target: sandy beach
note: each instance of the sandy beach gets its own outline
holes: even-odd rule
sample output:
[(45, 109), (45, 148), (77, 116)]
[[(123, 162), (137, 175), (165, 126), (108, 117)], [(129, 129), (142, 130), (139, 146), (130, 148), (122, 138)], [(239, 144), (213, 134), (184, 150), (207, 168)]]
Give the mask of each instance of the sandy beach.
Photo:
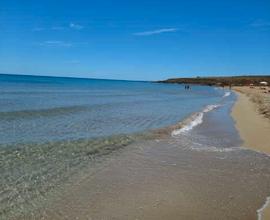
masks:
[(247, 87), (235, 87), (234, 89), (238, 95), (238, 100), (234, 106), (232, 111), (232, 115), (236, 122), (236, 126), (239, 131), (240, 135), (244, 142), (244, 146), (270, 155), (270, 115), (270, 93), (264, 93), (266, 90), (261, 89), (258, 87), (251, 88)]
[(0, 46), (0, 220), (270, 220), (270, 61), (270, 0), (226, 1), (197, 0), (113, 1), (40, 1), (0, 0), (0, 25), (1, 29)]
[[(238, 95), (238, 99), (234, 106), (232, 110), (232, 115), (236, 123), (236, 127), (239, 131), (240, 135), (244, 142), (244, 146), (263, 153), (270, 155), (270, 116), (270, 93), (268, 92), (269, 88), (264, 89), (259, 87), (252, 87), (254, 88), (246, 87), (235, 87), (234, 89)], [(261, 213), (259, 213), (261, 219), (270, 219), (270, 211), (269, 200), (267, 204), (264, 209), (260, 210)]]

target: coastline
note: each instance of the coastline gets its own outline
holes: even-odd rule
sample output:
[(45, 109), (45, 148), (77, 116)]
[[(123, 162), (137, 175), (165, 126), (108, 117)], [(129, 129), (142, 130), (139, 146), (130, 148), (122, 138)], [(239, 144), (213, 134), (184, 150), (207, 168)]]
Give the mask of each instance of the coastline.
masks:
[[(221, 108), (207, 112), (203, 118), (204, 123), (200, 123), (186, 132), (181, 132), (171, 137), (171, 129), (164, 128), (153, 137), (146, 140), (139, 140), (104, 157), (100, 163), (95, 163), (79, 172), (64, 186), (51, 192), (45, 201), (36, 202), (33, 212), (20, 215), (14, 219), (77, 219), (81, 218), (96, 219), (145, 219), (149, 220), (178, 219), (198, 219), (202, 220), (217, 219), (223, 220), (234, 219), (254, 220), (258, 218), (256, 211), (267, 195), (270, 179), (261, 172), (255, 173), (265, 167), (267, 174), (270, 166), (270, 161), (262, 155), (236, 147), (231, 143), (226, 143), (222, 140), (231, 139), (234, 135), (238, 136), (231, 117), (228, 113), (234, 103), (227, 99), (228, 103)], [(189, 121), (181, 123), (187, 126), (189, 125)], [(206, 113), (206, 109), (198, 113)], [(204, 141), (196, 143), (196, 139)], [(261, 184), (260, 188), (254, 187)], [(193, 123), (196, 118), (192, 117)]]
[[(270, 155), (270, 121), (267, 117), (269, 109), (264, 100), (265, 96), (263, 92), (257, 88), (241, 87), (237, 87), (233, 89), (237, 93), (238, 98), (236, 102), (233, 107), (231, 114), (235, 121), (235, 125), (244, 143), (244, 147), (258, 151), (265, 154)], [(257, 211), (259, 220), (270, 219), (270, 202), (268, 196), (264, 205)], [(265, 110), (264, 112), (260, 111), (263, 107)]]
[[(246, 150), (240, 147), (242, 142), (235, 127), (230, 112), (235, 100), (235, 95), (225, 91), (219, 102), (208, 105), (172, 126), (162, 128), (152, 132), (148, 131), (132, 136), (126, 135), (109, 139), (91, 141), (86, 139), (64, 142), (57, 142), (46, 145), (30, 146), (23, 151), (14, 151), (13, 155), (15, 159), (19, 156), (19, 160), (12, 160), (12, 164), (16, 167), (22, 167), (24, 173), (32, 173), (15, 161), (34, 161), (36, 170), (46, 170), (39, 175), (44, 179), (39, 185), (34, 181), (20, 183), (13, 186), (17, 191), (26, 193), (16, 195), (27, 197), (28, 203), (18, 199), (19, 205), (10, 206), (10, 203), (6, 203), (7, 216), (13, 219), (102, 219), (145, 219), (150, 220), (177, 219), (196, 219), (205, 220), (214, 219), (225, 220), (232, 219), (255, 220), (264, 208), (262, 204), (269, 193), (270, 175), (270, 161), (266, 155)], [(52, 188), (46, 188), (47, 183), (51, 183), (51, 176), (55, 184)], [(30, 192), (42, 192), (43, 197)], [(22, 187), (28, 186), (27, 191)], [(10, 167), (10, 163), (3, 167)], [(9, 183), (5, 184), (10, 187)]]

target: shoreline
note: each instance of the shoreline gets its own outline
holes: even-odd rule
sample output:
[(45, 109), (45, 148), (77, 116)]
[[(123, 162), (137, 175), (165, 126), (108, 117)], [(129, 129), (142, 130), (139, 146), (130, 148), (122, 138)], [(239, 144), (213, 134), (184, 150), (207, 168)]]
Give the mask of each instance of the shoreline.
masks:
[[(60, 191), (54, 192), (48, 203), (35, 210), (34, 216), (39, 219), (67, 219), (66, 216), (71, 219), (79, 218), (100, 219), (114, 218), (119, 219), (145, 219), (149, 220), (176, 219), (198, 219), (202, 220), (215, 219), (257, 219), (256, 211), (264, 199), (267, 190), (264, 186), (259, 189), (253, 186), (259, 179), (264, 180), (263, 175), (255, 176), (253, 169), (259, 169), (265, 163), (260, 160), (255, 164), (250, 163), (254, 160), (259, 159), (261, 155), (255, 155), (239, 148), (235, 153), (222, 148), (209, 148), (204, 144), (200, 145), (194, 144), (194, 140), (188, 135), (180, 132), (179, 136), (173, 137), (165, 135), (173, 128), (157, 131), (155, 138), (143, 141), (135, 142), (112, 155), (106, 158), (106, 162), (92, 166), (80, 173), (65, 187)], [(228, 113), (234, 103), (230, 102), (225, 111), (213, 111), (205, 116), (206, 123), (200, 123), (188, 132), (193, 136), (207, 137), (207, 143), (216, 143), (215, 134), (223, 135), (234, 127), (232, 134), (236, 134), (236, 130), (233, 125), (233, 120), (229, 121), (230, 126), (226, 128), (224, 121), (227, 122), (230, 117)], [(180, 124), (184, 125), (188, 124), (190, 118)], [(212, 136), (206, 135), (213, 133), (213, 126), (216, 133)], [(205, 109), (197, 114), (207, 113)], [(229, 136), (217, 136), (221, 138), (226, 138)], [(226, 117), (217, 117), (222, 115)], [(210, 140), (215, 142), (208, 142)]]
[(258, 110), (259, 104), (255, 103), (252, 99), (259, 99), (254, 97), (250, 97), (251, 94), (249, 94), (247, 88), (240, 89), (242, 88), (237, 87), (233, 90), (237, 93), (238, 98), (232, 109), (231, 115), (235, 121), (235, 125), (244, 143), (245, 147), (270, 155), (270, 135), (269, 137), (270, 129), (270, 120), (262, 115)]
[[(233, 89), (236, 93), (238, 97), (232, 109), (231, 115), (235, 121), (235, 126), (238, 131), (240, 136), (244, 143), (244, 147), (266, 154), (270, 157), (270, 123), (269, 118), (267, 118), (257, 110), (262, 106), (259, 105), (264, 105), (262, 94), (259, 89), (244, 87), (237, 87)], [(265, 220), (270, 219), (270, 201), (269, 197), (267, 197), (264, 204), (257, 210), (258, 218), (260, 220)]]
[[(178, 219), (198, 219), (202, 220), (217, 219), (257, 219), (264, 207), (262, 203), (269, 192), (268, 188), (270, 179), (261, 172), (256, 176), (254, 170), (261, 170), (264, 165), (266, 172), (270, 171), (270, 160), (259, 154), (241, 149), (240, 145), (241, 141), (229, 112), (234, 104), (234, 99), (227, 98), (222, 108), (216, 107), (219, 105), (209, 105), (198, 112), (195, 112), (177, 124), (150, 132), (146, 133), (135, 141), (108, 154), (102, 155), (102, 159), (96, 158), (83, 145), (79, 148), (82, 143), (72, 144), (76, 149), (76, 153), (81, 152), (82, 157), (78, 157), (78, 160), (85, 159), (85, 166), (77, 169), (67, 181), (60, 182), (59, 186), (48, 192), (46, 197), (34, 199), (30, 205), (14, 214), (14, 219), (74, 219), (78, 218), (101, 219), (145, 219), (149, 220)], [(59, 160), (58, 153), (64, 156), (62, 149), (56, 149), (51, 155)], [(87, 165), (89, 155), (93, 163)], [(179, 131), (173, 136), (172, 131)], [(87, 152), (87, 157), (82, 156)], [(210, 111), (217, 108), (217, 111)], [(257, 184), (260, 188), (255, 187)], [(228, 95), (224, 95), (222, 99)], [(105, 150), (109, 148), (105, 146)]]

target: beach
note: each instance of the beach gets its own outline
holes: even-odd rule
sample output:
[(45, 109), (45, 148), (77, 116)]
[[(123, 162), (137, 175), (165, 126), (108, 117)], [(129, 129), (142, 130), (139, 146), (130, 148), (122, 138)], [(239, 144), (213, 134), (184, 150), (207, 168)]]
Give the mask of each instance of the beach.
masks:
[(232, 1), (158, 0), (116, 1), (40, 1), (0, 0), (0, 220), (270, 220), (270, 0)]
[[(263, 89), (265, 87), (251, 87), (246, 86), (242, 87), (235, 87), (234, 89), (238, 95), (238, 99), (234, 106), (232, 110), (232, 115), (235, 120), (237, 128), (244, 143), (244, 147), (246, 147), (266, 154), (270, 155), (270, 119), (269, 115), (270, 111), (270, 95), (268, 92), (269, 88)], [(270, 219), (270, 211), (269, 200), (267, 204), (260, 210), (259, 215), (261, 215), (261, 219)]]
[(268, 154), (270, 154), (270, 99), (270, 93), (263, 93), (268, 90), (261, 89), (260, 87), (249, 88), (251, 87), (235, 87), (234, 89), (238, 95), (238, 99), (232, 110), (232, 115), (236, 122), (236, 126), (244, 142), (244, 146)]
[(0, 194), (0, 219), (90, 219), (95, 220), (110, 219), (125, 220), (130, 219), (153, 220), (162, 219), (226, 220), (230, 219), (243, 220), (257, 220), (257, 210), (262, 209), (270, 192), (270, 161), (268, 156), (253, 149), (245, 148), (230, 114), (237, 97), (235, 93), (225, 88), (205, 86), (194, 86), (186, 91), (183, 85), (142, 82), (61, 78), (27, 76), (17, 77), (4, 75), (0, 81), (2, 94), (0, 102), (6, 104), (1, 106), (0, 119), (0, 181), (2, 188)]

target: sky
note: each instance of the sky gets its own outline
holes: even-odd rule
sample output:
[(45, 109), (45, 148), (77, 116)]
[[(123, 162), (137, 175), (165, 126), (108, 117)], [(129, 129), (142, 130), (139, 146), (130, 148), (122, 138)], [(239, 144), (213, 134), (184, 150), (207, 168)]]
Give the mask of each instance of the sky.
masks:
[(95, 0), (81, 1), (21, 0), (0, 0), (0, 73), (80, 77), (137, 80), (158, 80), (177, 77), (211, 76), (257, 74), (262, 75), (270, 75), (270, 0), (179, 0), (139, 0), (135, 1), (121, 0)]

